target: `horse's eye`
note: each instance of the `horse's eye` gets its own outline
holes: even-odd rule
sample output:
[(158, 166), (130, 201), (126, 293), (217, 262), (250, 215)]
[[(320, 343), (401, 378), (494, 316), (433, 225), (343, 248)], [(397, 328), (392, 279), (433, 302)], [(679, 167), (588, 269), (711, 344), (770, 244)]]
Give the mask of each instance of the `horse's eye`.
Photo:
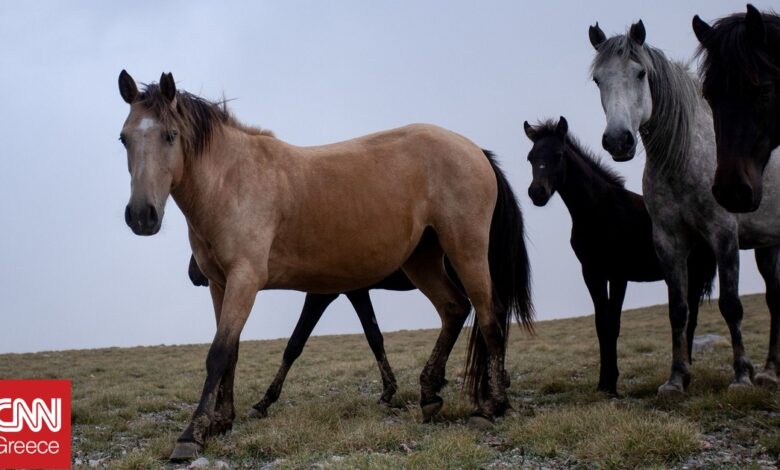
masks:
[(637, 79), (641, 80), (645, 78), (646, 74), (646, 70), (644, 69), (641, 69), (637, 75)]
[(120, 134), (119, 139), (120, 143), (121, 142), (125, 147), (127, 143), (126, 138), (124, 135)]
[(595, 77), (593, 77), (593, 80), (596, 85), (596, 86), (600, 86), (600, 84), (599, 80)]
[(165, 137), (166, 141), (170, 144), (173, 144), (178, 133), (175, 129), (173, 129), (166, 133)]

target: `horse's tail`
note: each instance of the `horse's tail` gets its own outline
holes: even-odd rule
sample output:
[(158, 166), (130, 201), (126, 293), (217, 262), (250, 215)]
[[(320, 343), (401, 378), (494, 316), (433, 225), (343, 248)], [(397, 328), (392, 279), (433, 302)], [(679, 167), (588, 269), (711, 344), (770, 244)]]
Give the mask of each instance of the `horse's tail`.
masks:
[(701, 288), (700, 295), (698, 301), (702, 302), (711, 298), (716, 270), (716, 259), (715, 254), (709, 245), (705, 243), (701, 243), (694, 248), (689, 257), (689, 289), (694, 288)]
[[(493, 313), (503, 332), (503, 347), (505, 352), (508, 341), (508, 332), (513, 316), (528, 332), (533, 332), (534, 313), (531, 299), (530, 284), (530, 268), (525, 243), (524, 227), (521, 211), (514, 193), (505, 176), (495, 161), (492, 152), (483, 150), (495, 173), (497, 184), (497, 199), (490, 228), (488, 260), (493, 289)], [(465, 385), (470, 391), (473, 399), (478, 400), (487, 383), (488, 375), (488, 352), (486, 343), (475, 319), (469, 339), (466, 368), (467, 372)]]

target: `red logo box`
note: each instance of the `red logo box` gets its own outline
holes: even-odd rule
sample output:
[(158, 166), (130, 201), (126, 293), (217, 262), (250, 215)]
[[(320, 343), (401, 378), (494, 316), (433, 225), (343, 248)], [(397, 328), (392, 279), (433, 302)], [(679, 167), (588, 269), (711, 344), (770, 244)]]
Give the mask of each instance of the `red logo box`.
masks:
[(0, 380), (0, 468), (18, 469), (23, 468), (57, 469), (70, 468), (71, 464), (71, 383), (67, 380)]

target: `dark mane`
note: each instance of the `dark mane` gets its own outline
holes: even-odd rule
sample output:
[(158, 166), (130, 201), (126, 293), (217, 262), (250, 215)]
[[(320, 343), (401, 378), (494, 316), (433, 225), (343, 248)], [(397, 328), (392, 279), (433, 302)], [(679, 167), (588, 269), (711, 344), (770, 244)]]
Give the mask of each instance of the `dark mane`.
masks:
[[(623, 188), (625, 184), (625, 179), (612, 168), (604, 163), (604, 161), (569, 133), (566, 137), (566, 143), (567, 147), (580, 157), (592, 170), (610, 184)], [(560, 138), (556, 131), (557, 121), (551, 119), (538, 123), (534, 128), (538, 140), (551, 135)]]
[(273, 133), (266, 130), (245, 126), (236, 120), (228, 110), (225, 99), (219, 102), (213, 102), (182, 90), (176, 92), (175, 110), (165, 99), (158, 84), (154, 83), (143, 86), (143, 90), (138, 96), (137, 100), (154, 114), (165, 128), (176, 128), (182, 140), (184, 151), (186, 157), (196, 157), (204, 152), (210, 144), (214, 134), (222, 126), (229, 126), (237, 128), (254, 135), (265, 135), (273, 137)]
[[(700, 74), (705, 80), (705, 88), (708, 81), (719, 79), (725, 80), (724, 86), (730, 89), (750, 85), (754, 86), (758, 85), (760, 70), (767, 70), (776, 76), (780, 76), (780, 67), (779, 56), (773, 58), (771, 54), (752, 46), (745, 30), (745, 13), (737, 13), (721, 18), (714, 23), (706, 40), (707, 46), (699, 45), (696, 56), (704, 59), (700, 63)], [(767, 32), (767, 38), (780, 38), (780, 16), (773, 12), (764, 11), (762, 15), (764, 26)], [(776, 48), (775, 54), (780, 54), (780, 42)], [(739, 64), (735, 68), (726, 64)]]

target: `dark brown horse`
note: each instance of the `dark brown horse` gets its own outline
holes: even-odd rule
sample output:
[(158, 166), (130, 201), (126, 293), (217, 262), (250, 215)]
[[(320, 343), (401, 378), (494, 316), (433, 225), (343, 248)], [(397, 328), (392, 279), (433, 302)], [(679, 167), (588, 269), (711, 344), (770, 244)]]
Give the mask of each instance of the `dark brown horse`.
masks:
[[(231, 429), (234, 417), (233, 382), (240, 335), (258, 291), (266, 289), (291, 289), (322, 294), (347, 291), (371, 285), (400, 268), (433, 303), (442, 319), (441, 333), (421, 376), (421, 408), (427, 421), (443, 407), (438, 392), (444, 381), (444, 367), (473, 304), (476, 316), (467, 363), (467, 383), (478, 409), (472, 419), (480, 423), (502, 414), (509, 406), (504, 380), (504, 357), (512, 315), (530, 328), (532, 323), (528, 266), (520, 211), (509, 184), (489, 154), (461, 135), (430, 125), (412, 125), (326, 146), (296, 147), (275, 138), (270, 132), (242, 125), (220, 105), (176, 89), (172, 74), (163, 74), (159, 82), (140, 91), (127, 71), (119, 76), (119, 92), (131, 109), (119, 136), (127, 151), (132, 191), (125, 215), (127, 224), (137, 235), (153, 235), (159, 231), (167, 198), (171, 195), (187, 219), (192, 253), (208, 278), (217, 321), (217, 331), (206, 361), (206, 379), (198, 407), (170, 457), (185, 460), (198, 454), (208, 436)], [(460, 291), (444, 269), (445, 254), (464, 288)]]
[(780, 15), (768, 12), (762, 13), (749, 4), (746, 13), (738, 13), (719, 19), (711, 26), (696, 15), (693, 19), (693, 29), (700, 43), (699, 53), (704, 59), (701, 64), (702, 90), (712, 110), (716, 142), (718, 163), (712, 190), (717, 202), (731, 212), (749, 212), (757, 210), (762, 200), (763, 178), (772, 150), (780, 146)]
[[(536, 206), (544, 206), (555, 193), (559, 193), (570, 213), (572, 220), (571, 245), (582, 266), (583, 277), (594, 304), (596, 329), (600, 348), (600, 371), (598, 389), (612, 395), (617, 395), (618, 366), (617, 361), (617, 347), (623, 302), (628, 282), (649, 282), (663, 280), (663, 272), (654, 249), (651, 220), (642, 196), (625, 189), (623, 179), (594, 156), (568, 133), (568, 122), (562, 116), (558, 122), (547, 121), (534, 126), (524, 123), (526, 135), (534, 144), (527, 158), (532, 167), (533, 180), (527, 192)], [(691, 355), (700, 299), (710, 293), (715, 272), (715, 256), (702, 241), (693, 249), (690, 258), (688, 301), (690, 315), (687, 325), (688, 351)]]
[[(379, 404), (388, 404), (397, 390), (397, 383), (385, 352), (383, 336), (379, 328), (370, 297), (369, 291), (375, 289), (398, 291), (414, 290), (414, 286), (404, 274), (402, 270), (398, 270), (385, 279), (369, 287), (343, 293), (348, 299), (356, 311), (368, 343), (376, 359), (383, 385), (383, 390), (379, 400)], [(254, 405), (250, 412), (250, 416), (263, 417), (267, 416), (268, 408), (279, 399), (288, 372), (301, 353), (308, 339), (327, 308), (340, 294), (310, 294), (306, 296), (299, 319), (283, 353), (282, 362), (271, 384), (260, 401)], [(208, 286), (208, 279), (200, 270), (193, 255), (189, 267), (189, 276), (195, 286)]]

